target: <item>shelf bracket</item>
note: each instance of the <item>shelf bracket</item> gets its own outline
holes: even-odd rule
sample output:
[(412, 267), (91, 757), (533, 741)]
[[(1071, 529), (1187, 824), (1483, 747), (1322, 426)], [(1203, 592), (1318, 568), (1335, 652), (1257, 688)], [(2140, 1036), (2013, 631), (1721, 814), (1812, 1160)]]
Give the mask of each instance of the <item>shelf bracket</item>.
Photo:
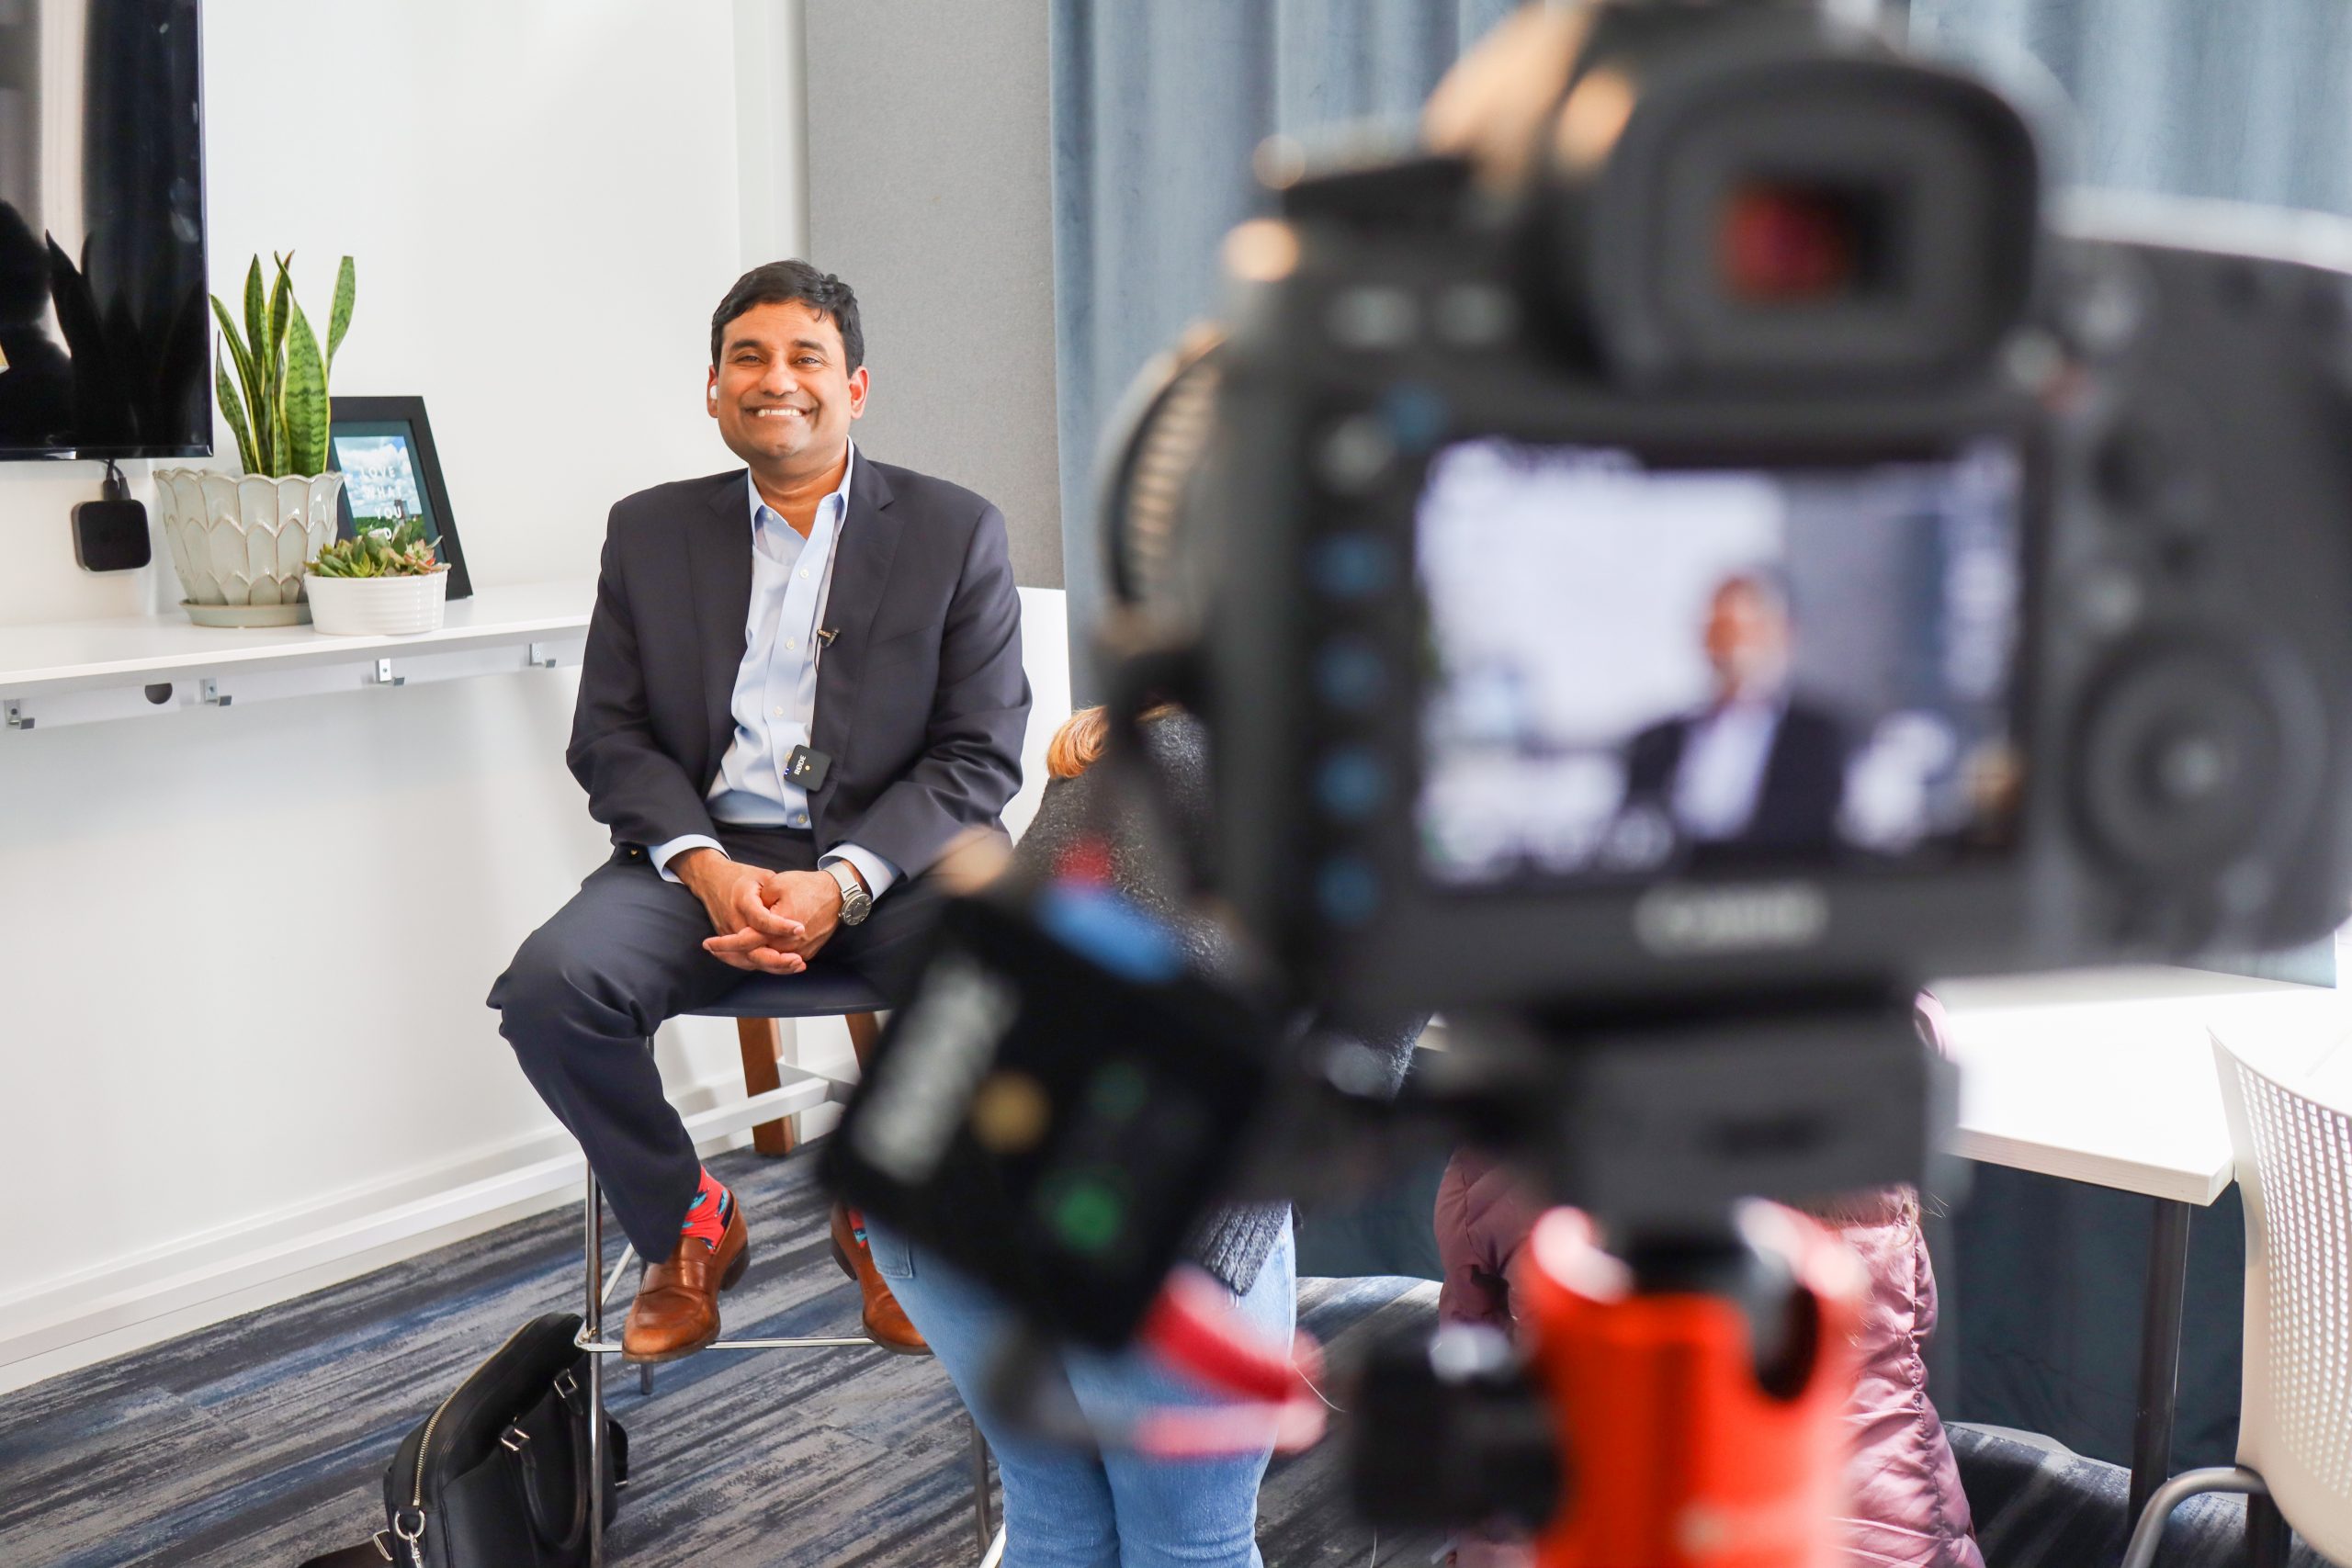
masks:
[(534, 668), (554, 669), (558, 664), (557, 655), (543, 642), (531, 642), (527, 648), (527, 663)]
[(232, 704), (234, 696), (219, 692), (215, 677), (203, 677), (199, 683), (199, 700), (202, 705), (226, 708)]
[(397, 687), (404, 685), (406, 677), (393, 673), (392, 661), (389, 659), (379, 659), (375, 662), (375, 683)]
[(22, 701), (12, 699), (0, 705), (0, 714), (5, 716), (6, 727), (10, 729), (29, 730), (35, 728), (37, 720), (23, 712)]

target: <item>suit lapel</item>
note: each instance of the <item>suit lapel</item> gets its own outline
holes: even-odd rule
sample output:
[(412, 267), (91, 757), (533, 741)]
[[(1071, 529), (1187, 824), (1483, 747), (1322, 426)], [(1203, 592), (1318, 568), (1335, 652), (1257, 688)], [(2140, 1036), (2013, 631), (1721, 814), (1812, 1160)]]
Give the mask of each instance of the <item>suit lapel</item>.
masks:
[(687, 544), (703, 675), (708, 741), (700, 784), (707, 785), (716, 773), (734, 728), (730, 703), (747, 645), (747, 626), (752, 582), (752, 545), (750, 524), (748, 479), (741, 470), (715, 480), (705, 505), (688, 523)]
[(836, 776), (847, 750), (873, 623), (884, 597), (903, 524), (891, 513), (892, 491), (880, 470), (861, 451), (855, 460), (843, 530), (836, 545), (832, 581), (822, 620), (836, 635), (820, 659), (811, 745), (833, 758)]

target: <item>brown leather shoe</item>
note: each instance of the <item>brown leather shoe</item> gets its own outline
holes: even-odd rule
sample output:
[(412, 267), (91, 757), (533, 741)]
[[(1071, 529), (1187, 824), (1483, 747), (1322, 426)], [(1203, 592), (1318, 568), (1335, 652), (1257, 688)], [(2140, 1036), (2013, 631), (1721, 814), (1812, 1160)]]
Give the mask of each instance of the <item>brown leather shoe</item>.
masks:
[(839, 1268), (859, 1286), (862, 1298), (862, 1323), (867, 1336), (884, 1349), (904, 1355), (927, 1355), (931, 1353), (922, 1335), (916, 1330), (873, 1263), (869, 1249), (856, 1234), (846, 1206), (837, 1201), (832, 1207), (831, 1227), (832, 1255)]
[(699, 1351), (718, 1337), (721, 1327), (716, 1294), (738, 1283), (749, 1264), (748, 1235), (740, 1203), (736, 1205), (716, 1250), (701, 1238), (683, 1235), (667, 1261), (647, 1267), (623, 1331), (624, 1359), (632, 1362), (667, 1362)]

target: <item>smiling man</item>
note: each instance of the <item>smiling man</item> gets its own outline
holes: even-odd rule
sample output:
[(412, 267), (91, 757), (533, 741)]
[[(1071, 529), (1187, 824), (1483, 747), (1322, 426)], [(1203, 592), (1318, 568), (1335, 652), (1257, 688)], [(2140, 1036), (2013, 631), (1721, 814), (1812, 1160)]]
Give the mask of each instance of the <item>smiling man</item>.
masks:
[[(715, 1000), (749, 975), (841, 965), (900, 996), (938, 897), (925, 873), (968, 829), (1002, 830), (999, 814), (1016, 791), (1029, 698), (1004, 520), (996, 507), (960, 486), (868, 459), (849, 438), (870, 391), (858, 306), (848, 285), (799, 261), (758, 267), (736, 282), (713, 315), (707, 409), (743, 468), (638, 492), (612, 509), (567, 760), (616, 849), (558, 914), (528, 938), (489, 997), (527, 1077), (584, 1149), (625, 1230), (649, 1265), (623, 1333), (628, 1359), (667, 1361), (705, 1348), (720, 1331), (717, 1294), (739, 1278), (748, 1257), (748, 1229), (731, 1194), (702, 1167), (678, 1114), (666, 1100), (648, 1040), (662, 1020)], [(850, 1217), (835, 1211), (834, 1249), (862, 1285), (867, 1330), (892, 1349), (923, 1348), (873, 1270)]]

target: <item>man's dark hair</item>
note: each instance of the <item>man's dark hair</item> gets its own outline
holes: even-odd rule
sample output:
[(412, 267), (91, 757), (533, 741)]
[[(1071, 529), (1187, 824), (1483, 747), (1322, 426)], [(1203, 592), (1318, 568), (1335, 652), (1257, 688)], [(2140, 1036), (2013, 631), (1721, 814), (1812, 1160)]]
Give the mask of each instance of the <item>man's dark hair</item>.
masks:
[(1740, 588), (1772, 604), (1785, 618), (1793, 621), (1796, 617), (1796, 604), (1792, 585), (1787, 572), (1776, 564), (1758, 564), (1736, 570), (1719, 581), (1711, 596), (1711, 602), (1731, 589)]
[(711, 357), (714, 367), (719, 360), (726, 326), (750, 310), (764, 305), (797, 302), (831, 320), (840, 333), (846, 358), (845, 373), (854, 374), (864, 363), (865, 347), (857, 301), (852, 288), (833, 274), (823, 273), (798, 258), (768, 263), (747, 272), (733, 284), (714, 312), (711, 326)]

